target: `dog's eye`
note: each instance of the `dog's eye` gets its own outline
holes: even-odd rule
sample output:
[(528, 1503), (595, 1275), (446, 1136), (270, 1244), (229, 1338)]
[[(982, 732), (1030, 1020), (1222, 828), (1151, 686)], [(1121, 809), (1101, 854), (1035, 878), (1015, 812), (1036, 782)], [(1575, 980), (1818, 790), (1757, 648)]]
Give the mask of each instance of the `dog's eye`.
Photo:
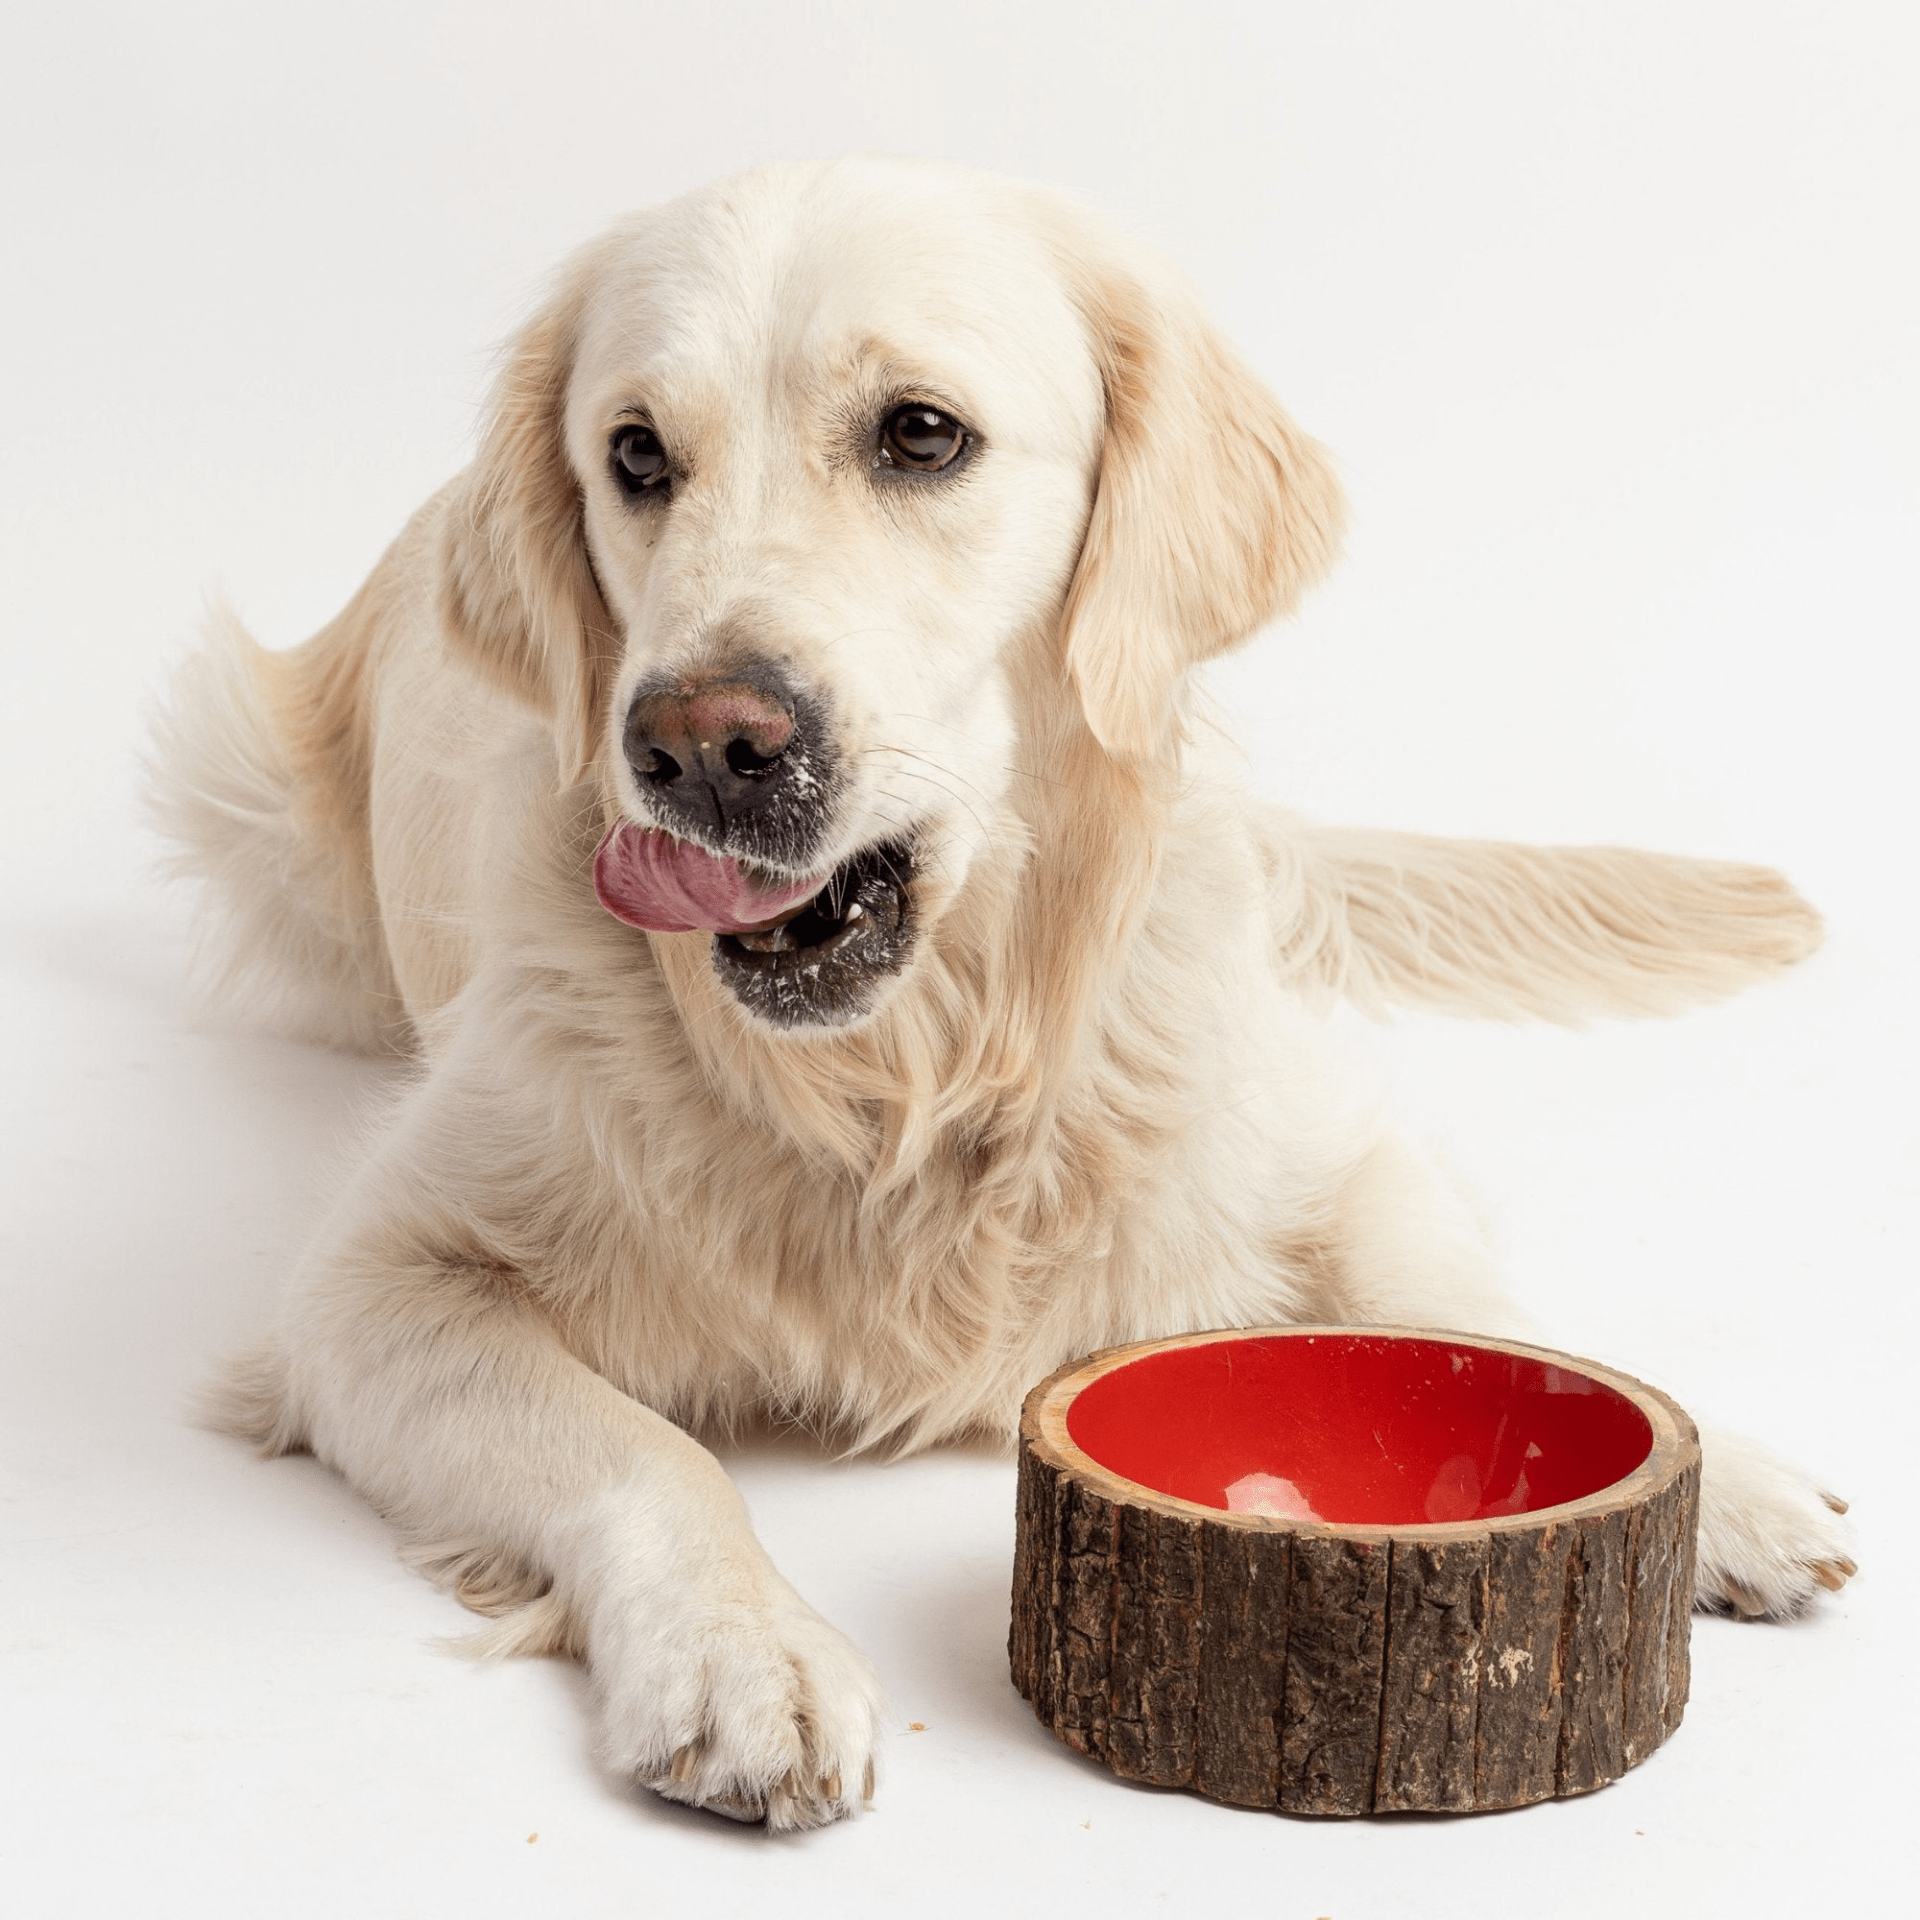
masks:
[(650, 426), (631, 424), (618, 429), (610, 444), (612, 471), (617, 482), (631, 499), (664, 492), (669, 476), (667, 457), (658, 436)]
[(877, 464), (894, 465), (924, 472), (936, 472), (951, 466), (967, 445), (968, 430), (950, 414), (919, 403), (897, 407), (882, 423), (876, 458)]

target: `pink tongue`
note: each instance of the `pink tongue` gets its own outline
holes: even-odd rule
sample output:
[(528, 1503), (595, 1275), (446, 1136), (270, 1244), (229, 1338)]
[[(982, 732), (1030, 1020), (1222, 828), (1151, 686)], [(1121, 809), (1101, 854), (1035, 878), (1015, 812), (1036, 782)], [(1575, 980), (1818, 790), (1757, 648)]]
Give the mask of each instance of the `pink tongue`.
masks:
[(767, 891), (745, 878), (735, 859), (715, 856), (663, 832), (622, 823), (609, 831), (595, 855), (594, 876), (597, 899), (611, 914), (627, 924), (657, 932), (705, 931), (738, 932), (762, 928), (813, 896), (826, 883), (822, 877)]

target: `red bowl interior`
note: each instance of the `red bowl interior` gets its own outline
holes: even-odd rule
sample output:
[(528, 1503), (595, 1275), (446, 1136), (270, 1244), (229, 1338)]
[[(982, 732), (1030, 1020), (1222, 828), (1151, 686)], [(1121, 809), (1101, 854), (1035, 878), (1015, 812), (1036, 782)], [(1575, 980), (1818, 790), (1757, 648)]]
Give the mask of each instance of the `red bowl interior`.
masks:
[(1215, 1508), (1326, 1522), (1385, 1526), (1460, 1521), (1543, 1509), (1595, 1493), (1630, 1474), (1652, 1450), (1652, 1426), (1634, 1403), (1604, 1383), (1565, 1367), (1447, 1339), (1301, 1333), (1226, 1340), (1156, 1352), (1113, 1369), (1079, 1392), (1067, 1412), (1071, 1439), (1101, 1467), (1149, 1489)]

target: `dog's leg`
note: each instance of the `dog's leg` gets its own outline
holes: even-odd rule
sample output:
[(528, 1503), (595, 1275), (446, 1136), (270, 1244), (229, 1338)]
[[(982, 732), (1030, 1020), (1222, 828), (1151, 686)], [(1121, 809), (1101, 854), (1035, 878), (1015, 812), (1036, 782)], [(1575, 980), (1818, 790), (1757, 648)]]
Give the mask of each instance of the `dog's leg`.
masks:
[[(1530, 1340), (1540, 1337), (1502, 1289), (1472, 1213), (1417, 1147), (1388, 1135), (1361, 1162), (1339, 1197), (1334, 1234), (1320, 1251), (1333, 1317), (1359, 1324), (1420, 1326)], [(1752, 1617), (1788, 1617), (1803, 1610), (1821, 1590), (1838, 1590), (1856, 1571), (1844, 1504), (1814, 1479), (1743, 1435), (1703, 1426), (1701, 1506), (1695, 1604)]]
[(1258, 816), (1278, 965), (1295, 987), (1379, 1012), (1393, 1006), (1424, 1006), (1455, 1014), (1572, 1022), (1596, 1015), (1656, 1015), (1724, 997), (1781, 970), (1814, 950), (1823, 934), (1820, 918), (1780, 875), (1764, 867), (1606, 847), (1554, 848), (1326, 826), (1275, 808)]
[(417, 1542), (463, 1542), (521, 1570), (546, 1611), (564, 1610), (564, 1625), (546, 1634), (583, 1651), (599, 1706), (602, 1753), (611, 1767), (669, 1797), (780, 1828), (819, 1824), (851, 1812), (870, 1791), (882, 1693), (870, 1664), (780, 1577), (754, 1535), (741, 1498), (711, 1454), (673, 1424), (616, 1389), (567, 1351), (519, 1273), (448, 1257), (446, 1223), (360, 1232), (317, 1267), (278, 1339), (279, 1409), (263, 1408), (261, 1357), (250, 1356), (244, 1402), (256, 1427), (271, 1414), (279, 1445), (304, 1443), (343, 1474)]
[(1378, 1138), (1342, 1184), (1331, 1209), (1332, 1230), (1316, 1246), (1324, 1299), (1319, 1310), (1348, 1323), (1440, 1328), (1523, 1339), (1533, 1337), (1526, 1316), (1506, 1293), (1477, 1214), (1430, 1156), (1410, 1139), (1387, 1132)]

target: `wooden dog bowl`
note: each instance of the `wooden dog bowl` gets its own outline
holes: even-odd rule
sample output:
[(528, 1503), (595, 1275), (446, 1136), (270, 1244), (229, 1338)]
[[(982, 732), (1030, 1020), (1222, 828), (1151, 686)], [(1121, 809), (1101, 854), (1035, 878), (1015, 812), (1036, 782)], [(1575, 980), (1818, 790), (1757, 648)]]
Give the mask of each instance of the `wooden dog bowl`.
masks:
[(1328, 1327), (1227, 1330), (1114, 1348), (1064, 1367), (1033, 1390), (1023, 1405), (1010, 1657), (1015, 1684), (1062, 1741), (1130, 1780), (1194, 1790), (1236, 1804), (1310, 1814), (1487, 1810), (1591, 1791), (1647, 1757), (1679, 1723), (1686, 1698), (1700, 1454), (1694, 1424), (1668, 1397), (1620, 1373), (1543, 1349), (1429, 1332)]

